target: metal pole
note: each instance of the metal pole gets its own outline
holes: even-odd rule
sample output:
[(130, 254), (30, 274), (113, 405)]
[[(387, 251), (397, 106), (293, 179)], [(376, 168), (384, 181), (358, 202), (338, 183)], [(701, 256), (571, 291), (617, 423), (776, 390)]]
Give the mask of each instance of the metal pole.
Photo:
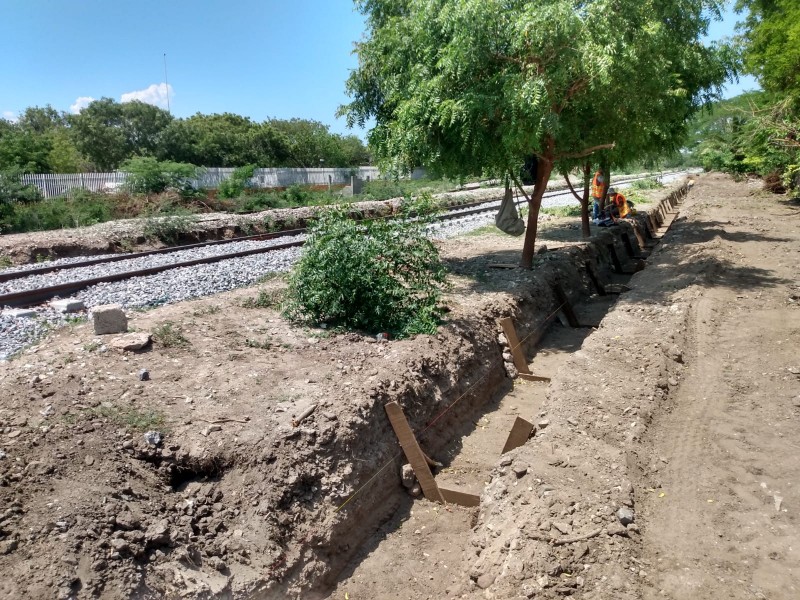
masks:
[(168, 107), (168, 111), (171, 115), (170, 103), (169, 92), (169, 86), (167, 76), (167, 68), (166, 53), (164, 53), (163, 56), (164, 63), (165, 83)]

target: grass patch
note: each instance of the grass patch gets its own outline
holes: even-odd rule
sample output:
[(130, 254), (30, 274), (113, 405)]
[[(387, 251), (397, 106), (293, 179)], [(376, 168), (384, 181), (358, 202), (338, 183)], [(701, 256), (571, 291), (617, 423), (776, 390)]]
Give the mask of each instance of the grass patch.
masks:
[(152, 334), (155, 341), (166, 348), (185, 348), (189, 346), (190, 342), (183, 334), (182, 328), (171, 321), (167, 321), (154, 328)]
[(261, 290), (256, 298), (246, 298), (242, 303), (242, 307), (247, 308), (273, 308), (278, 309), (285, 298), (285, 290), (275, 290), (273, 291)]
[(631, 182), (629, 189), (636, 190), (640, 190), (659, 189), (665, 187), (655, 178), (646, 178)]
[(131, 407), (125, 409), (115, 406), (107, 406), (102, 405), (95, 407), (82, 409), (78, 412), (68, 412), (60, 417), (66, 425), (74, 425), (81, 421), (99, 418), (107, 419), (116, 426), (124, 427), (132, 430), (141, 431), (156, 429), (163, 429), (165, 424), (165, 415), (157, 410), (145, 410)]
[(273, 345), (271, 341), (267, 340), (261, 341), (253, 339), (246, 338), (245, 345), (250, 348), (260, 349), (265, 350), (269, 350)]
[(540, 209), (540, 213), (561, 217), (579, 217), (581, 214), (581, 205), (565, 205), (567, 206), (545, 207)]
[(462, 235), (472, 237), (486, 235), (500, 235), (503, 233), (494, 225), (485, 225), (485, 226), (472, 230)]
[(200, 316), (216, 314), (221, 311), (221, 307), (218, 305), (209, 305), (197, 309), (192, 312), (193, 316)]
[(101, 341), (94, 340), (93, 341), (85, 344), (83, 346), (84, 351), (89, 352), (94, 352), (99, 349), (102, 345)]
[(13, 262), (10, 257), (3, 255), (1, 256), (0, 257), (0, 268), (8, 268), (13, 266)]
[(184, 209), (174, 209), (172, 214), (162, 215), (151, 215), (146, 217), (143, 230), (143, 234), (147, 239), (160, 241), (165, 244), (170, 245), (178, 243), (184, 236), (192, 231), (197, 223), (198, 219), (196, 215), (190, 213)]

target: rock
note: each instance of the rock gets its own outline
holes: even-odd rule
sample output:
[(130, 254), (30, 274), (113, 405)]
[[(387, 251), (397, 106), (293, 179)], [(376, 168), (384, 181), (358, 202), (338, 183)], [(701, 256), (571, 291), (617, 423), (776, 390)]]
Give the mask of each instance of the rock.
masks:
[(403, 486), (410, 490), (414, 485), (416, 482), (416, 478), (413, 469), (410, 464), (403, 464), (401, 471), (401, 475)]
[(541, 430), (547, 428), (550, 424), (550, 423), (549, 419), (541, 419), (537, 424), (537, 429)]
[(93, 456), (89, 455), (87, 455), (84, 460), (85, 465), (87, 466), (91, 466), (94, 464), (95, 460)]
[(5, 459), (7, 455), (5, 451), (1, 450), (0, 451), (0, 460)]
[(409, 491), (410, 494), (414, 497), (419, 497), (422, 493), (421, 487), (419, 483), (416, 483)]
[(478, 577), (476, 582), (479, 588), (486, 589), (492, 585), (496, 579), (495, 575), (493, 575), (488, 573), (484, 573)]
[(676, 387), (678, 384), (679, 383), (677, 379), (673, 377), (670, 377), (668, 381), (670, 387)]
[(138, 529), (140, 525), (140, 520), (129, 511), (123, 511), (116, 515), (114, 521), (118, 528), (125, 530), (131, 530)]
[(23, 308), (10, 308), (12, 309), (7, 309), (2, 312), (3, 315), (16, 318), (33, 318), (36, 314), (35, 310), (31, 309)]
[(121, 304), (110, 304), (93, 307), (91, 311), (91, 317), (96, 335), (120, 333), (126, 332), (128, 328), (128, 319), (124, 312)]
[(138, 375), (140, 381), (149, 381), (150, 379), (150, 374), (148, 370), (146, 369), (141, 369)]
[(160, 432), (156, 431), (147, 431), (143, 436), (146, 443), (152, 446), (159, 446), (163, 440), (163, 436)]
[(634, 522), (635, 518), (634, 512), (630, 508), (626, 507), (620, 507), (616, 512), (617, 518), (621, 524), (626, 526), (629, 524)]
[(15, 539), (8, 539), (0, 542), (0, 556), (9, 554), (17, 549), (18, 545), (18, 541)]
[(528, 470), (526, 466), (518, 465), (520, 466), (514, 466), (512, 470), (517, 477), (517, 478), (521, 478), (526, 474)]
[(111, 540), (110, 544), (113, 549), (121, 554), (125, 554), (129, 551), (130, 547), (129, 543), (125, 540), (121, 538), (115, 538)]
[(565, 535), (572, 532), (572, 527), (566, 523), (560, 522), (553, 522), (553, 527), (561, 533)]
[(75, 299), (63, 299), (59, 300), (55, 300), (51, 301), (50, 306), (57, 311), (61, 313), (68, 313), (81, 311), (85, 309), (85, 305), (83, 301)]
[(227, 564), (220, 558), (216, 556), (210, 556), (205, 562), (211, 567), (217, 571), (223, 573), (228, 570)]
[(203, 429), (200, 433), (204, 436), (208, 436), (210, 433), (219, 431), (223, 430), (222, 429), (221, 425), (213, 424)]
[(502, 467), (509, 466), (513, 463), (513, 459), (509, 456), (505, 456), (500, 459), (500, 460), (498, 464)]
[(111, 347), (123, 351), (137, 351), (147, 346), (151, 340), (151, 334), (146, 332), (134, 332), (113, 339), (110, 343)]
[(145, 540), (149, 546), (160, 546), (168, 543), (170, 531), (169, 522), (165, 519), (149, 526), (145, 532)]

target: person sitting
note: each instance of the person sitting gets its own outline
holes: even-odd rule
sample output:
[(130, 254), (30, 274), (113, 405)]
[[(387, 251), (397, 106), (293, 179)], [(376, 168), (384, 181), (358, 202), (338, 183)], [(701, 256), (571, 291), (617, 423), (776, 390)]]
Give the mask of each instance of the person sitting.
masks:
[(633, 203), (627, 201), (627, 200), (623, 194), (617, 192), (613, 187), (608, 189), (608, 192), (606, 205), (612, 219), (628, 218), (634, 214)]

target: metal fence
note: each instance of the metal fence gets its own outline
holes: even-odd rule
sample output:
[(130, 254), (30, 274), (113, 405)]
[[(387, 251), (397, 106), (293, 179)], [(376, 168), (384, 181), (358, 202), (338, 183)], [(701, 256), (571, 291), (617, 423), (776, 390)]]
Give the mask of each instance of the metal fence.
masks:
[[(271, 188), (288, 187), (292, 185), (334, 185), (349, 184), (353, 175), (363, 180), (386, 179), (385, 175), (380, 172), (377, 167), (364, 166), (351, 168), (257, 168), (250, 182), (253, 188)], [(74, 190), (81, 189), (97, 192), (112, 192), (121, 188), (127, 179), (127, 173), (121, 172), (105, 173), (53, 174), (25, 174), (21, 176), (21, 183), (28, 185), (35, 185), (46, 199), (61, 196), (71, 196)], [(206, 168), (200, 176), (190, 182), (195, 188), (217, 188), (220, 183), (232, 175), (234, 168)], [(416, 179), (424, 177), (424, 169), (416, 169), (409, 178)]]

